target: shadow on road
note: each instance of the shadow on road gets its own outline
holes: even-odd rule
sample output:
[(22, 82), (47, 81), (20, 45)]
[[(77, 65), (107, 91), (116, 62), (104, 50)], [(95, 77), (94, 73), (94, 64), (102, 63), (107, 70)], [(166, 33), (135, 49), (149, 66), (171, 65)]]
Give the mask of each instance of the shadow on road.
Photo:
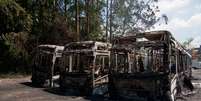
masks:
[[(132, 100), (120, 98), (115, 99), (115, 100), (108, 97), (101, 96), (97, 95), (89, 96), (83, 96), (76, 92), (72, 91), (64, 91), (58, 87), (52, 88), (47, 88), (35, 86), (30, 82), (21, 82), (23, 83), (19, 83), (21, 84), (25, 86), (26, 86), (30, 87), (34, 89), (35, 88), (42, 88), (38, 90), (40, 90), (46, 92), (50, 94), (55, 94), (53, 95), (61, 96), (69, 98), (71, 98), (76, 101), (134, 101)], [(177, 98), (180, 99), (182, 98)], [(184, 100), (183, 98), (182, 101)]]
[(30, 82), (24, 82), (20, 83), (20, 84), (34, 88), (42, 88), (44, 87), (34, 85)]
[(110, 101), (112, 100), (108, 100), (108, 98), (101, 96), (95, 95), (97, 96), (92, 95), (94, 96), (83, 96), (76, 92), (70, 91), (71, 92), (65, 91), (63, 91), (58, 87), (54, 88), (46, 88), (43, 90), (49, 93), (55, 94), (61, 96), (69, 96), (73, 98), (77, 98), (76, 99), (81, 97), (82, 98), (88, 101)]
[(24, 82), (20, 83), (20, 84), (33, 88), (41, 88), (42, 91), (52, 94), (59, 96), (62, 96), (71, 98), (75, 100), (76, 101), (134, 101), (132, 100), (124, 99), (118, 98), (120, 99), (116, 99), (114, 100), (113, 98), (113, 100), (108, 97), (101, 96), (99, 95), (87, 96), (83, 96), (76, 92), (72, 91), (64, 91), (59, 88), (60, 87), (51, 88), (47, 88), (35, 86), (30, 82)]
[[(66, 93), (61, 91), (59, 87), (55, 87), (57, 88), (48, 88), (42, 89), (45, 91), (49, 93), (50, 93), (62, 96), (73, 96), (73, 93), (72, 95), (68, 94), (66, 94)], [(75, 95), (74, 94), (74, 96), (75, 96)]]

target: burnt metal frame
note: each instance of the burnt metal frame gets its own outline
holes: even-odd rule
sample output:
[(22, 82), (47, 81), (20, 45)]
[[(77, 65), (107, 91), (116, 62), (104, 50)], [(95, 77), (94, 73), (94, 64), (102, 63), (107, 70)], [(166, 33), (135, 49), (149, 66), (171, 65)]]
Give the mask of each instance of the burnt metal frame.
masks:
[[(153, 32), (137, 33), (132, 34), (134, 35), (122, 37), (121, 38), (117, 38), (114, 42), (113, 50), (123, 49), (128, 50), (131, 52), (133, 51), (134, 53), (138, 48), (143, 47), (149, 47), (160, 48), (165, 47), (163, 48), (165, 52), (163, 53), (167, 53), (168, 52), (168, 48), (170, 41), (168, 37), (169, 32), (163, 31), (153, 31)], [(137, 42), (137, 38), (149, 38), (152, 40), (146, 41)], [(167, 67), (168, 60), (168, 56), (164, 58), (163, 62), (164, 61), (167, 61), (166, 64)], [(152, 37), (153, 35), (153, 39)], [(165, 54), (163, 55), (165, 56)]]
[[(154, 32), (137, 33), (131, 36), (127, 36), (113, 41), (117, 42), (114, 44), (119, 45), (116, 43), (120, 43), (120, 45), (125, 45), (124, 47), (130, 48), (131, 51), (143, 46), (144, 47), (164, 47), (164, 61), (163, 59), (166, 69), (168, 70), (167, 73), (171, 72), (171, 66), (170, 57), (172, 53), (172, 49), (175, 48), (176, 50), (180, 50), (188, 59), (189, 62), (191, 57), (186, 51), (172, 36), (169, 31), (152, 31)], [(136, 42), (136, 38), (141, 37), (150, 37), (152, 36), (156, 36), (154, 37), (160, 36), (160, 37), (158, 40), (156, 37), (156, 41), (153, 37), (151, 40), (147, 41), (140, 42)], [(176, 66), (176, 73), (179, 74), (178, 71), (178, 66)], [(183, 55), (181, 54), (176, 53), (176, 60), (178, 55)], [(173, 43), (174, 43), (174, 45), (170, 44)], [(172, 90), (171, 88), (171, 92), (172, 94)], [(172, 99), (174, 100), (173, 96)], [(116, 47), (115, 47), (115, 48), (119, 49)], [(175, 61), (178, 62), (178, 60)], [(188, 67), (190, 68), (189, 65)], [(177, 62), (176, 64), (178, 64)], [(174, 79), (173, 77), (172, 79)], [(124, 43), (121, 43), (122, 42)], [(167, 68), (168, 67), (170, 68)], [(172, 82), (171, 83), (172, 85)]]
[[(53, 81), (54, 77), (53, 79), (54, 74), (54, 70), (56, 59), (61, 57), (62, 56), (62, 52), (64, 48), (64, 46), (52, 45), (45, 44), (44, 45), (40, 45), (37, 47), (37, 51), (36, 55), (37, 53), (36, 57), (38, 57), (38, 55), (41, 56), (41, 54), (44, 55), (52, 55), (52, 60), (51, 58), (52, 65), (50, 67), (51, 73), (50, 74), (49, 81), (50, 85), (48, 86), (53, 87)], [(34, 62), (38, 62), (42, 63), (41, 62), (40, 58), (39, 61), (38, 60), (34, 60)], [(54, 51), (44, 50), (47, 49), (48, 49), (48, 48), (52, 50)], [(34, 72), (33, 70), (32, 72)], [(39, 65), (40, 67), (40, 64)]]
[[(64, 50), (63, 55), (65, 55), (70, 56), (69, 63), (69, 72), (72, 72), (72, 54), (84, 54), (89, 56), (93, 56), (93, 64), (91, 74), (92, 74), (91, 78), (92, 76), (92, 87), (93, 89), (96, 85), (96, 82), (100, 81), (101, 78), (99, 78), (95, 79), (95, 72), (96, 60), (97, 56), (104, 56), (108, 57), (109, 61), (108, 61), (110, 66), (110, 53), (109, 49), (111, 46), (111, 44), (107, 43), (91, 41), (83, 41), (81, 42), (73, 42), (66, 45)], [(109, 66), (108, 69), (109, 71)], [(107, 79), (106, 81), (108, 81)]]

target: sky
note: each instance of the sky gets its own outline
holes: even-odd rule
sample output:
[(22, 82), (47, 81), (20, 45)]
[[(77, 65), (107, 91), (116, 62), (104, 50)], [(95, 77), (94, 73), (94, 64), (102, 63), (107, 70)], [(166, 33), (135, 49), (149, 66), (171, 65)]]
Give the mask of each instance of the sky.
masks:
[(194, 38), (193, 42), (190, 44), (194, 47), (199, 47), (201, 44), (201, 0), (158, 0), (158, 4), (160, 12), (160, 15), (165, 14), (168, 16), (168, 23), (167, 25), (165, 24), (159, 26), (158, 23), (152, 31), (153, 30), (166, 30), (170, 31), (177, 40), (181, 43), (189, 39), (190, 38)]

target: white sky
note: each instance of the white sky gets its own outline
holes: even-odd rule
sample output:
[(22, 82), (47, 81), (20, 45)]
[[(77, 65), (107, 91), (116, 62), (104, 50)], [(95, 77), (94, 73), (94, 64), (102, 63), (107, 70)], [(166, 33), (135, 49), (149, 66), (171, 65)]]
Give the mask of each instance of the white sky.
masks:
[(194, 38), (194, 41), (192, 42), (192, 46), (196, 47), (200, 47), (198, 46), (201, 45), (201, 0), (157, 0), (159, 1), (158, 3), (159, 9), (161, 14), (165, 14), (167, 15), (169, 20), (168, 25), (159, 25), (161, 26), (156, 25), (155, 29), (152, 30), (164, 30), (162, 29), (168, 30), (173, 34), (176, 39), (182, 43), (184, 41), (190, 38)]

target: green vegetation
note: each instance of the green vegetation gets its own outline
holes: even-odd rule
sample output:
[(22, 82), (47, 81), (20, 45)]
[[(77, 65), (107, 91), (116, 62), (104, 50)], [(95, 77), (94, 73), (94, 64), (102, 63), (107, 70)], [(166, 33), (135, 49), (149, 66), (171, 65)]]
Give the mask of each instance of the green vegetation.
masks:
[(182, 43), (183, 47), (188, 49), (192, 48), (190, 46), (192, 42), (194, 39), (192, 38), (190, 38), (188, 39)]
[(143, 31), (152, 27), (159, 19), (155, 14), (158, 8), (155, 4), (156, 0), (91, 0), (0, 0), (0, 72), (8, 73), (9, 72), (29, 72), (31, 69), (31, 60), (34, 55), (33, 49), (39, 44), (56, 44), (63, 45), (67, 43), (72, 41), (87, 40), (100, 40), (105, 41), (110, 39), (117, 35), (122, 35), (132, 31), (138, 32), (139, 31)]

